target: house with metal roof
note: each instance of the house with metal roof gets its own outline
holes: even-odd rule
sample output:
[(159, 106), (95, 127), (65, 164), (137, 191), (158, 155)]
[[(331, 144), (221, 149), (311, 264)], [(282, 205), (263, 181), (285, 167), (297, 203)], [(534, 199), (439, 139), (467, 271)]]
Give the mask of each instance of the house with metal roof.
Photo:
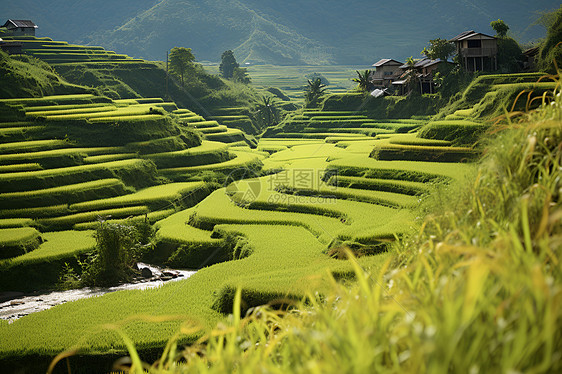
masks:
[(497, 70), (497, 53), (498, 49), (497, 44), (497, 40), (495, 37), (481, 33), (475, 32), (473, 29), (462, 33), (449, 40), (451, 42), (455, 42), (457, 53), (461, 60), (465, 70), (473, 72), (480, 71), (488, 71)]
[[(435, 93), (434, 73), (436, 72), (438, 68), (444, 65), (453, 65), (453, 63), (451, 62), (439, 59), (429, 59), (428, 57), (417, 60), (413, 66), (413, 68), (416, 72), (416, 76), (418, 80), (420, 92), (423, 94), (431, 94)], [(400, 66), (402, 73), (400, 78), (392, 82), (393, 87), (395, 87), (398, 93), (402, 95), (407, 93), (408, 89), (406, 86), (406, 81), (405, 77), (407, 72), (410, 68), (409, 64), (404, 64)]]
[(403, 63), (393, 59), (382, 59), (372, 65), (375, 68), (371, 76), (371, 81), (375, 87), (390, 87), (393, 81), (399, 78), (402, 73), (400, 67)]
[(2, 27), (7, 29), (10, 34), (14, 36), (35, 36), (35, 32), (38, 26), (30, 20), (13, 20), (9, 19)]

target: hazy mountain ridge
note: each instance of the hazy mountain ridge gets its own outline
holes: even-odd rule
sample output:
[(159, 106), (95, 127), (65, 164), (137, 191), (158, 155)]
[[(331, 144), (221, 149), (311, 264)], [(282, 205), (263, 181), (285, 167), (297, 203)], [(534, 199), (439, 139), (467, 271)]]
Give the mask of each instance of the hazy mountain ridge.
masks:
[(439, 37), (448, 38), (468, 29), (491, 33), (490, 21), (501, 18), (511, 26), (510, 32), (523, 43), (544, 36), (544, 30), (538, 26), (528, 27), (536, 17), (536, 11), (558, 8), (559, 3), (551, 0), (537, 0), (532, 3), (521, 0), (501, 0), (490, 2), (479, 0), (452, 2), (444, 0), (431, 0), (423, 2), (408, 0), (389, 2), (366, 0), (312, 0), (308, 1), (286, 0), (281, 3), (274, 0), (122, 0), (118, 2), (85, 0), (21, 0), (17, 3), (0, 4), (0, 13), (10, 18), (32, 18), (40, 25), (39, 34), (65, 40), (103, 46), (136, 57), (163, 60), (167, 50), (175, 46), (184, 46), (192, 48), (198, 60), (218, 61), (224, 49), (233, 49), (240, 62), (283, 64), (370, 64), (382, 57), (402, 59), (411, 55), (417, 57), (429, 39)]

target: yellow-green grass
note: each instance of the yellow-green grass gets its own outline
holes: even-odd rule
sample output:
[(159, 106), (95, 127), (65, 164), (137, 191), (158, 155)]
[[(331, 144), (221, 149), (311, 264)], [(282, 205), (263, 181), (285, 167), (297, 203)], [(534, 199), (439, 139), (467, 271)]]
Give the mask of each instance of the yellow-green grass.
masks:
[(209, 192), (205, 182), (184, 182), (182, 183), (172, 183), (145, 188), (137, 192), (121, 196), (82, 202), (71, 204), (69, 208), (76, 211), (88, 211), (122, 207), (134, 205), (146, 205), (158, 209), (174, 207), (174, 205), (182, 205), (182, 200), (186, 200), (192, 195), (197, 194), (198, 191)]
[(5, 173), (0, 175), (0, 190), (7, 192), (30, 191), (28, 190), (51, 188), (56, 186), (86, 182), (96, 179), (113, 178), (122, 172), (126, 172), (132, 178), (141, 176), (133, 173), (144, 173), (151, 172), (153, 165), (145, 160), (137, 159), (130, 159), (97, 164), (83, 165), (64, 168), (25, 172)]
[(180, 122), (187, 123), (193, 123), (204, 122), (205, 120), (202, 116), (196, 115), (197, 116), (181, 117), (180, 118)]
[(63, 140), (53, 139), (48, 140), (39, 140), (19, 142), (5, 143), (0, 143), (0, 154), (14, 153), (27, 152), (39, 151), (50, 150), (69, 146), (69, 142)]
[(62, 204), (71, 204), (87, 200), (91, 200), (118, 196), (131, 192), (120, 179), (113, 178), (109, 178), (80, 183), (65, 185), (57, 187), (28, 191), (9, 192), (0, 194), (0, 206), (5, 209), (29, 208)]
[[(320, 293), (327, 288), (326, 269), (339, 272), (350, 272), (350, 266), (345, 262), (330, 259), (322, 253), (323, 247), (306, 230), (296, 227), (282, 226), (244, 225), (220, 227), (223, 231), (241, 234), (248, 238), (253, 250), (249, 257), (240, 260), (215, 265), (201, 270), (187, 280), (167, 284), (159, 288), (139, 291), (121, 291), (90, 299), (84, 299), (58, 306), (43, 312), (31, 314), (8, 325), (0, 325), (0, 349), (3, 358), (35, 354), (52, 356), (79, 343), (84, 345), (84, 352), (92, 354), (125, 349), (121, 338), (113, 332), (98, 328), (100, 324), (115, 323), (136, 315), (157, 316), (182, 315), (206, 328), (214, 325), (223, 315), (215, 310), (222, 310), (231, 302), (227, 291), (238, 286), (243, 288), (248, 301), (258, 303), (288, 294), (301, 295), (314, 286)], [(142, 322), (134, 318), (122, 324), (125, 332), (140, 349), (160, 346), (176, 332), (181, 322), (177, 320), (157, 323)], [(386, 258), (382, 255), (379, 264)]]
[(212, 134), (204, 134), (205, 139), (214, 141), (218, 141), (222, 142), (229, 143), (240, 141), (243, 141), (245, 138), (245, 134), (242, 130), (229, 128), (225, 131), (220, 133)]
[(26, 127), (0, 128), (0, 139), (5, 138), (4, 140), (10, 139), (14, 137), (19, 135), (23, 141), (24, 140), (24, 136), (30, 133), (37, 133), (44, 130), (45, 126), (28, 126)]
[[(119, 219), (106, 219), (102, 222), (110, 224), (130, 225), (136, 223), (147, 223), (153, 224), (175, 213), (176, 209), (173, 208), (169, 209), (164, 209), (143, 214), (139, 215), (134, 215)], [(72, 226), (73, 230), (94, 230), (100, 228), (100, 221), (96, 219), (95, 221), (84, 222), (75, 224)]]
[(134, 116), (144, 118), (150, 116), (146, 118), (152, 118), (161, 115), (155, 114), (149, 114), (151, 108), (152, 108), (156, 105), (150, 104), (137, 104), (124, 107), (108, 107), (107, 110), (98, 112), (94, 111), (82, 113), (68, 114), (50, 114), (47, 112), (43, 116), (49, 120), (59, 120), (82, 119), (86, 118), (95, 121), (104, 121), (110, 118), (115, 120), (119, 118)]
[(66, 265), (77, 268), (79, 258), (84, 256), (95, 248), (96, 242), (93, 236), (93, 231), (74, 231), (50, 232), (42, 234), (43, 241), (37, 249), (14, 258), (0, 261), (0, 290), (34, 291), (38, 289), (46, 289), (55, 287)]
[(356, 138), (361, 136), (359, 134), (351, 133), (345, 134), (347, 133), (325, 132), (320, 133), (281, 133), (270, 136), (273, 138), (281, 137), (279, 138), (291, 138), (314, 139), (324, 139), (330, 137), (341, 137), (339, 138), (349, 137)]
[(120, 160), (133, 159), (138, 157), (138, 153), (116, 153), (114, 154), (109, 154), (93, 156), (85, 157), (83, 160), (84, 164), (93, 164), (109, 162), (116, 161)]
[(259, 145), (269, 146), (270, 145), (275, 146), (280, 145), (285, 146), (289, 148), (297, 145), (318, 144), (322, 144), (323, 142), (322, 140), (306, 139), (301, 139), (287, 138), (285, 139), (281, 137), (274, 138), (260, 138)]
[(322, 242), (326, 244), (330, 242), (345, 225), (340, 219), (319, 215), (314, 215), (290, 212), (268, 211), (257, 211), (240, 207), (234, 203), (230, 197), (226, 195), (225, 189), (219, 189), (211, 194), (204, 200), (196, 206), (195, 215), (192, 223), (197, 227), (210, 230), (217, 224), (254, 224), (285, 225), (300, 226), (305, 228), (316, 236)]
[(0, 165), (0, 173), (8, 173), (17, 172), (34, 171), (41, 170), (43, 169), (41, 165), (37, 163), (24, 163), (24, 164), (2, 165)]
[(329, 159), (340, 157), (346, 155), (345, 150), (336, 147), (332, 144), (320, 143), (315, 144), (295, 145), (289, 149), (274, 154), (270, 157), (270, 161), (284, 161), (302, 159), (320, 158)]
[[(70, 95), (57, 95), (45, 96), (38, 98), (22, 98), (4, 99), (0, 99), (0, 103), (4, 103), (11, 104), (9, 103), (32, 105), (39, 105), (46, 102), (55, 102), (60, 103), (73, 102), (87, 100), (99, 100), (100, 98), (92, 94), (72, 94)], [(105, 101), (109, 102), (109, 100), (102, 100), (97, 102)]]
[(229, 159), (228, 151), (228, 145), (224, 143), (204, 140), (201, 145), (180, 151), (176, 151), (150, 154), (145, 156), (147, 158), (153, 161), (160, 168), (166, 168), (188, 166), (192, 166), (210, 163), (216, 163), (225, 161)]
[[(378, 226), (386, 220), (390, 220), (398, 211), (389, 207), (357, 201), (338, 199), (336, 195), (331, 195), (329, 186), (323, 185), (324, 193), (315, 195), (302, 195), (298, 196), (284, 193), (283, 191), (290, 191), (292, 185), (299, 185), (299, 180), (292, 175), (288, 175), (289, 183), (285, 184), (285, 180), (279, 181), (273, 176), (235, 182), (226, 188), (226, 192), (232, 201), (249, 209), (264, 211), (297, 212), (312, 215), (334, 217), (340, 219), (344, 225), (340, 228), (352, 231), (368, 222), (370, 226)], [(319, 186), (310, 186), (311, 183), (304, 183), (307, 188), (314, 190)], [(257, 183), (261, 185), (258, 193), (249, 193), (255, 191)], [(331, 235), (337, 236), (339, 232), (332, 232)], [(300, 172), (295, 170), (294, 175)], [(334, 186), (332, 190), (338, 190)]]
[(208, 128), (212, 128), (219, 127), (220, 125), (217, 121), (211, 120), (213, 121), (202, 121), (194, 123), (193, 128), (199, 129), (199, 130)]
[(68, 208), (68, 204), (62, 204), (60, 205), (44, 207), (38, 207), (21, 209), (0, 209), (0, 218), (18, 218), (22, 217), (37, 218), (41, 218), (59, 216), (70, 214), (70, 210)]
[(334, 136), (329, 136), (324, 139), (325, 143), (338, 144), (341, 142), (343, 142), (347, 144), (350, 142), (358, 142), (365, 141), (365, 139), (369, 139), (364, 136), (351, 137), (347, 136), (342, 137)]
[[(26, 114), (31, 114), (37, 112), (41, 112), (46, 111), (46, 112), (66, 110), (76, 110), (80, 109), (84, 110), (101, 108), (105, 108), (111, 104), (104, 103), (92, 103), (88, 104), (67, 104), (57, 105), (35, 106), (26, 106), (25, 109)], [(118, 101), (119, 100), (114, 100), (114, 103)]]
[(32, 225), (33, 224), (33, 220), (29, 218), (9, 218), (5, 219), (0, 219), (0, 228), (11, 228), (24, 227), (28, 227)]
[(37, 248), (41, 241), (40, 233), (35, 228), (29, 227), (18, 227), (14, 228), (0, 228), (0, 259), (4, 259), (13, 257), (24, 254)]
[(190, 216), (194, 213), (196, 208), (189, 208), (176, 213), (163, 220), (157, 222), (154, 226), (156, 230), (155, 237), (158, 242), (164, 241), (164, 242), (180, 244), (193, 244), (206, 243), (217, 244), (223, 240), (211, 238), (211, 232), (193, 227), (194, 226), (189, 225)]
[(71, 228), (76, 224), (84, 222), (93, 222), (101, 219), (105, 220), (108, 219), (125, 218), (130, 216), (134, 216), (148, 214), (151, 210), (146, 206), (142, 205), (140, 206), (131, 206), (120, 208), (109, 209), (76, 213), (64, 216), (48, 218), (42, 218), (37, 220), (37, 224), (52, 230), (54, 231), (66, 228), (66, 229)]
[(91, 113), (104, 112), (108, 112), (117, 110), (117, 107), (112, 105), (103, 105), (105, 106), (88, 107), (84, 108), (70, 109), (71, 108), (63, 109), (58, 109), (54, 105), (51, 110), (35, 111), (26, 111), (26, 116), (31, 117), (50, 117), (60, 115), (64, 115), (81, 114), (88, 115)]
[(227, 130), (227, 126), (221, 125), (217, 125), (219, 126), (212, 127), (196, 128), (198, 129), (196, 130), (205, 135), (219, 133), (225, 133)]
[[(332, 186), (322, 186), (313, 189), (301, 187), (295, 187), (293, 186), (289, 189), (299, 195), (312, 196), (318, 196), (322, 197), (331, 196), (340, 199), (345, 199), (399, 208), (414, 208), (419, 204), (420, 199), (414, 196), (391, 192), (384, 191), (370, 190), (343, 187), (339, 186), (335, 188)], [(284, 192), (282, 188), (280, 192)]]
[(490, 126), (487, 124), (465, 120), (443, 120), (439, 121), (432, 121), (420, 129), (419, 138), (438, 139), (451, 141), (455, 144), (471, 144), (477, 141), (480, 137)]
[(77, 159), (83, 156), (89, 156), (119, 152), (122, 149), (118, 147), (99, 147), (95, 148), (62, 148), (40, 151), (21, 152), (8, 154), (0, 154), (0, 165), (15, 163), (34, 161), (44, 164), (46, 163), (51, 164), (63, 159), (68, 158)]
[(478, 156), (479, 152), (471, 147), (432, 146), (416, 145), (389, 144), (385, 145), (376, 145), (370, 156), (379, 160), (401, 160), (424, 161), (449, 162), (465, 162), (473, 160)]
[(8, 260), (4, 260), (0, 262), (0, 269), (13, 266), (24, 263), (28, 264), (55, 260), (62, 257), (65, 258), (71, 257), (91, 251), (95, 246), (96, 242), (93, 236), (93, 231), (60, 231), (58, 232), (50, 232), (42, 233), (43, 243), (35, 250), (20, 256), (12, 258)]
[(380, 179), (338, 175), (330, 178), (329, 182), (327, 183), (334, 186), (358, 189), (366, 189), (371, 190), (393, 192), (393, 193), (411, 195), (419, 195), (430, 192), (431, 184), (404, 180)]
[(258, 153), (253, 153), (237, 151), (232, 151), (236, 157), (230, 160), (214, 164), (208, 164), (195, 166), (172, 168), (160, 169), (159, 171), (163, 176), (170, 175), (187, 174), (210, 170), (221, 171), (233, 170), (240, 168), (252, 168), (261, 163), (262, 155)]
[(32, 127), (37, 125), (37, 123), (30, 121), (26, 121), (28, 122), (0, 122), (0, 128), (21, 128)]
[(469, 174), (473, 166), (469, 164), (445, 163), (414, 161), (387, 161), (377, 160), (359, 155), (353, 155), (335, 160), (330, 163), (328, 169), (337, 171), (338, 175), (351, 176), (368, 176), (374, 178), (405, 180), (421, 182), (425, 182), (433, 180), (453, 179), (462, 180)]

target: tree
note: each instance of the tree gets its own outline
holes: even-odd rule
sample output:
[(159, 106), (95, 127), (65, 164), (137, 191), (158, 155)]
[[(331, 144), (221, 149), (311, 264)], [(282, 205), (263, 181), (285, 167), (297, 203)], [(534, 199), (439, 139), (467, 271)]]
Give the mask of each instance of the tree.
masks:
[(271, 96), (262, 96), (262, 101), (256, 105), (256, 118), (258, 122), (262, 128), (269, 127), (274, 125), (278, 122), (279, 113)]
[(497, 21), (493, 21), (489, 24), (496, 32), (496, 36), (500, 38), (502, 38), (506, 37), (509, 27), (503, 20), (499, 19)]
[(357, 82), (359, 87), (362, 91), (369, 91), (372, 86), (371, 79), (371, 71), (369, 70), (365, 70), (365, 71), (361, 73), (358, 71), (356, 71), (358, 78), (353, 78), (352, 81)]
[(560, 8), (552, 12), (542, 15), (543, 24), (547, 29), (546, 39), (541, 44), (538, 59), (538, 68), (542, 71), (553, 73), (559, 72), (562, 68), (562, 44), (559, 43), (562, 39), (562, 5)]
[(227, 79), (233, 78), (235, 68), (239, 68), (239, 65), (235, 59), (234, 54), (232, 50), (228, 50), (222, 53), (221, 59), (221, 63), (219, 69), (221, 76)]
[(249, 77), (247, 72), (247, 68), (235, 67), (233, 73), (232, 79), (236, 82), (244, 83), (245, 84), (249, 84), (251, 81), (250, 77)]
[(418, 93), (418, 82), (419, 84), (418, 72), (414, 66), (416, 62), (412, 56), (406, 59), (406, 64), (408, 67), (404, 75), (405, 82), (409, 93)]
[(445, 39), (438, 38), (429, 41), (429, 47), (425, 47), (421, 53), (421, 54), (426, 56), (428, 58), (433, 60), (438, 59), (445, 61), (455, 53), (455, 48), (454, 44)]
[(320, 98), (324, 93), (326, 85), (322, 84), (321, 79), (318, 78), (313, 81), (308, 80), (308, 84), (305, 90), (305, 107), (313, 107), (317, 105)]
[(179, 77), (180, 77), (182, 88), (184, 85), (184, 78), (188, 72), (193, 71), (194, 67), (193, 61), (196, 59), (192, 52), (191, 48), (175, 47), (171, 49), (169, 57), (169, 69), (170, 73)]

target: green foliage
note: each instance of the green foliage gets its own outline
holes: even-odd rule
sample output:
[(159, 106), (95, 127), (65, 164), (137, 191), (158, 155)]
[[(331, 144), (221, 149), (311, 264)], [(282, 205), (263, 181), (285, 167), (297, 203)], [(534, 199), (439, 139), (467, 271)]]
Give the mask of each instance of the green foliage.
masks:
[(453, 43), (445, 39), (437, 38), (429, 41), (429, 47), (424, 47), (421, 54), (432, 60), (436, 59), (440, 59), (443, 61), (447, 61), (455, 52), (455, 47)]
[(236, 82), (237, 82), (245, 84), (250, 84), (251, 80), (248, 74), (247, 69), (248, 68), (242, 68), (238, 66), (239, 67), (234, 67), (234, 69), (232, 75), (232, 79)]
[(96, 245), (96, 249), (85, 263), (82, 275), (82, 283), (86, 285), (97, 286), (106, 286), (113, 285), (130, 279), (133, 272), (133, 267), (141, 256), (143, 252), (149, 248), (150, 244), (151, 229), (149, 223), (144, 223), (132, 225), (113, 224), (100, 221), (99, 226), (95, 233)]
[(180, 47), (175, 47), (170, 50), (169, 59), (169, 69), (170, 73), (180, 77), (181, 81), (181, 86), (184, 87), (184, 77), (189, 74), (193, 74), (194, 68), (193, 62), (195, 58), (190, 48)]
[(513, 73), (517, 72), (521, 70), (522, 62), (524, 57), (521, 48), (517, 42), (513, 38), (505, 37), (497, 39), (498, 48), (498, 52), (497, 57), (499, 70), (503, 73)]
[(221, 63), (219, 69), (221, 76), (227, 79), (233, 78), (235, 70), (235, 68), (239, 68), (239, 65), (235, 58), (232, 50), (226, 50), (221, 56)]
[(280, 113), (276, 106), (275, 102), (271, 96), (262, 96), (262, 101), (257, 104), (255, 115), (257, 121), (262, 129), (273, 126), (277, 125), (280, 118)]
[(547, 26), (547, 36), (540, 48), (538, 62), (538, 69), (551, 73), (557, 73), (562, 67), (562, 46), (559, 44), (562, 39), (562, 5), (560, 8), (543, 16), (545, 26)]
[(318, 78), (313, 81), (308, 80), (308, 84), (305, 89), (305, 107), (309, 108), (317, 106), (321, 98), (324, 94), (326, 85), (322, 84), (321, 79)]
[(358, 83), (358, 88), (362, 91), (368, 92), (372, 86), (371, 79), (371, 70), (368, 70), (368, 69), (363, 72), (356, 71), (356, 72), (358, 76), (357, 78), (353, 78), (352, 81)]
[(496, 33), (497, 38), (505, 38), (509, 29), (509, 27), (503, 20), (499, 19), (495, 21), (493, 21), (489, 24)]

